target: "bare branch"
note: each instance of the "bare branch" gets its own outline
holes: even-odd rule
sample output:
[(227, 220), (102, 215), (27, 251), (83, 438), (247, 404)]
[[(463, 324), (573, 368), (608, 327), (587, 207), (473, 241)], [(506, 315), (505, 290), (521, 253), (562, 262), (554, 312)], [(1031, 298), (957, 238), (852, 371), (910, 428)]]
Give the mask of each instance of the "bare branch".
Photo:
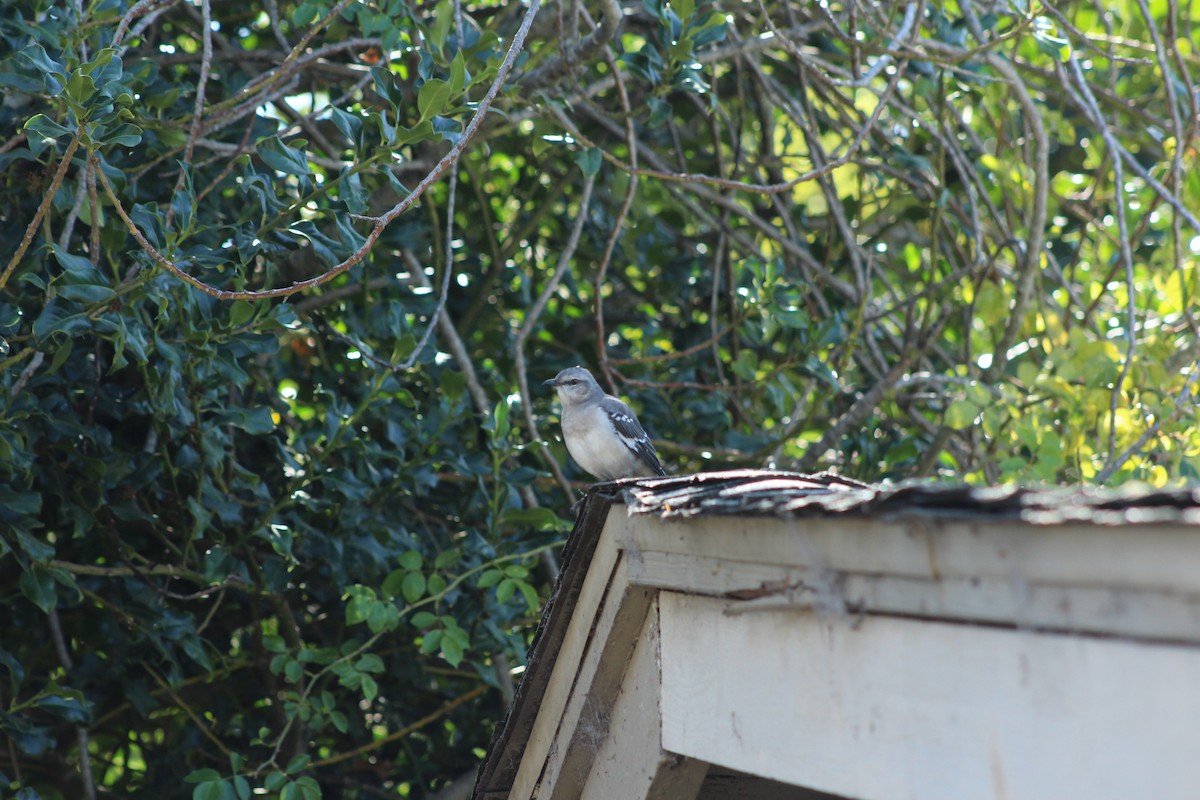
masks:
[(570, 486), (559, 466), (539, 432), (532, 413), (532, 395), (529, 390), (525, 350), (526, 342), (572, 259), (578, 246), (583, 227), (587, 218), (596, 175), (591, 175), (586, 178), (574, 224), (567, 242), (562, 249), (555, 271), (534, 303), (526, 313), (524, 321), (514, 340), (513, 348), (516, 372), (522, 404), (525, 423), (532, 441), (538, 442), (545, 462), (549, 465), (569, 501), (574, 500)]

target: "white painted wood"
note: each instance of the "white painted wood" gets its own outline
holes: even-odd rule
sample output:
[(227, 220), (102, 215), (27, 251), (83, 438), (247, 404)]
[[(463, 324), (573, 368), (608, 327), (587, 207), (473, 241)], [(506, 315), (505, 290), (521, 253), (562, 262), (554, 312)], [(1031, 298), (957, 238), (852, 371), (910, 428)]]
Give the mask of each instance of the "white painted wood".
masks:
[[(576, 675), (584, 654), (592, 640), (593, 629), (592, 622), (610, 586), (610, 582), (619, 554), (611, 537), (601, 537), (595, 548), (589, 570), (579, 594), (574, 612), (543, 697), (538, 699), (540, 709), (526, 745), (517, 773), (514, 777), (510, 798), (531, 798), (547, 760), (552, 753), (564, 710), (570, 698)], [(603, 647), (602, 641), (591, 646)]]
[(653, 551), (748, 563), (802, 566), (836, 571), (937, 579), (990, 577), (1024, 584), (1135, 588), (1200, 594), (1200, 526), (1104, 527), (1093, 525), (1034, 526), (1017, 522), (943, 523), (927, 520), (868, 520), (849, 518), (784, 520), (756, 517), (706, 517), (666, 522), (650, 516), (629, 516), (614, 506), (607, 525), (620, 546), (632, 552)]
[(707, 771), (709, 764), (663, 752), (661, 741), (661, 719), (659, 703), (659, 633), (656, 609), (651, 609), (636, 637), (636, 645), (628, 662), (618, 694), (608, 710), (611, 714), (605, 736), (593, 744), (591, 770), (582, 792), (569, 796), (574, 800), (694, 800)]
[[(572, 680), (570, 695), (562, 711), (554, 742), (534, 793), (534, 797), (558, 800), (577, 800), (594, 761), (596, 750), (608, 736), (613, 704), (628, 682), (627, 672), (634, 649), (640, 642), (654, 598), (654, 592), (630, 584), (624, 559), (617, 563), (601, 605), (593, 611), (590, 642), (574, 675), (564, 671), (560, 680)], [(656, 670), (652, 687), (656, 700), (658, 683)], [(654, 726), (655, 747), (658, 747), (658, 724)], [(657, 634), (653, 654), (657, 657)], [(657, 700), (653, 710), (657, 716)]]
[(783, 564), (763, 564), (641, 549), (630, 554), (629, 580), (641, 586), (692, 593), (743, 598), (744, 611), (784, 605), (843, 613), (868, 612), (1009, 625), (1020, 628), (1098, 633), (1153, 640), (1200, 641), (1200, 594), (1114, 586), (1035, 585), (1025, 581), (988, 577), (968, 578), (944, 576), (935, 579), (888, 575), (837, 572)]
[(670, 751), (768, 778), (865, 800), (951, 800), (1001, 798), (1194, 800), (1200, 793), (1200, 649), (880, 617), (856, 618), (778, 608), (729, 616), (727, 600), (660, 592), (663, 746)]

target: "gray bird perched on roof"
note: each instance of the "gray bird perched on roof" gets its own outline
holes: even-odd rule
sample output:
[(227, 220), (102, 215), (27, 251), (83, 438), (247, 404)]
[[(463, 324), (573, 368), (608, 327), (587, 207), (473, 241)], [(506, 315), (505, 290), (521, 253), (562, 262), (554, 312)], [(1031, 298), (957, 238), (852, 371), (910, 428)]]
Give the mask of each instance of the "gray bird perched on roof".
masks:
[(555, 388), (562, 405), (561, 426), (565, 443), (569, 452), (579, 466), (600, 480), (605, 481), (626, 477), (666, 476), (652, 443), (632, 410), (618, 398), (606, 394), (587, 369), (577, 366), (562, 370), (554, 379), (545, 381), (542, 385)]

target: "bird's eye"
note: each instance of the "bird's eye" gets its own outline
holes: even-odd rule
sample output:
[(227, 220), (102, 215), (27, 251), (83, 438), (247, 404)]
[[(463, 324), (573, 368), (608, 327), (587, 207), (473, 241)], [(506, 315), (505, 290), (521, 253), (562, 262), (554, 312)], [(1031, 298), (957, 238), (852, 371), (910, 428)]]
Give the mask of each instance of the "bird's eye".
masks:
[(580, 380), (576, 379), (571, 379), (568, 383), (573, 386), (578, 384)]

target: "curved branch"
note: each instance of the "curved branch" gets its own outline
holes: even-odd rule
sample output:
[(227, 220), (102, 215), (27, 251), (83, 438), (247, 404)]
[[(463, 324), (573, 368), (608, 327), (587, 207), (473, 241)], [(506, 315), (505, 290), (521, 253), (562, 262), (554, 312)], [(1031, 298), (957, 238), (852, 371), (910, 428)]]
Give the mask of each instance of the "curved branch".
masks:
[(71, 140), (54, 175), (50, 185), (44, 194), (41, 202), (8, 264), (0, 275), (0, 291), (4, 288), (13, 272), (30, 245), (37, 230), (48, 210), (64, 178), (79, 144), (80, 129)]
[(522, 76), (518, 82), (522, 89), (533, 90), (547, 85), (571, 71), (577, 64), (592, 55), (614, 38), (624, 16), (618, 0), (603, 0), (601, 4), (601, 23), (586, 37), (565, 52)]
[(1009, 346), (1015, 339), (1024, 323), (1025, 310), (1031, 300), (1035, 281), (1041, 262), (1049, 189), (1049, 142), (1041, 116), (1023, 81), (1009, 61), (995, 54), (988, 54), (986, 61), (1005, 77), (1022, 108), (1027, 128), (1035, 143), (1035, 161), (1032, 167), (1034, 183), (1033, 203), (1028, 222), (1029, 234), (1025, 243), (1023, 263), (1019, 274), (1016, 299), (1004, 331), (994, 351), (993, 360), (988, 369), (988, 376), (998, 375), (1007, 366)]

